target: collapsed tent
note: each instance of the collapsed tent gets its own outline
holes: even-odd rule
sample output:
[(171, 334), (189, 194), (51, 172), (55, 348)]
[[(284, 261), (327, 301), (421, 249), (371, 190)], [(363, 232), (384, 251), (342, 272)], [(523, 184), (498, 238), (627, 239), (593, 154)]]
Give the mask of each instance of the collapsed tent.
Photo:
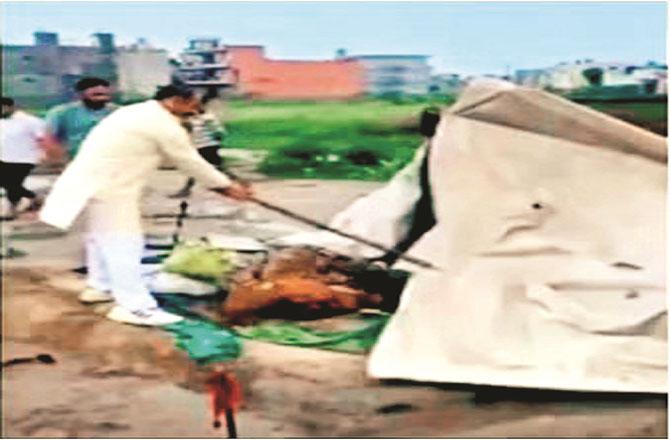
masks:
[[(666, 393), (667, 349), (665, 278), (665, 205), (667, 148), (665, 138), (545, 92), (491, 82), (471, 85), (454, 106), (442, 112), (434, 137), (417, 152), (416, 159), (382, 188), (357, 201), (334, 218), (331, 226), (392, 246), (404, 245), (411, 255), (433, 262), (440, 270), (409, 267), (414, 274), (403, 292), (400, 304), (370, 356), (368, 370), (371, 377), (570, 390)], [(380, 256), (378, 251), (325, 232), (285, 237), (283, 244), (316, 244), (354, 256)], [(427, 179), (435, 221), (417, 235), (415, 225), (422, 217), (422, 165), (427, 165)]]

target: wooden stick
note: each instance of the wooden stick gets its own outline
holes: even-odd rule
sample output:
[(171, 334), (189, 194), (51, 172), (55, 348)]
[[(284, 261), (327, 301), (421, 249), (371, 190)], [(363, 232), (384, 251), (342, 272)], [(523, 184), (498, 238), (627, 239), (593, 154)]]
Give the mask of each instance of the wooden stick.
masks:
[(406, 255), (395, 249), (391, 249), (381, 244), (371, 240), (333, 228), (325, 224), (308, 218), (283, 208), (251, 196), (248, 200), (270, 210), (280, 213), (288, 217), (310, 225), (312, 226), (361, 243), (382, 251), (388, 254), (392, 254), (399, 258), (420, 266), (426, 268), (436, 269), (437, 267), (427, 261), (414, 257)]
[[(399, 258), (425, 268), (434, 269), (439, 268), (427, 261), (407, 255), (404, 252), (389, 248), (381, 244), (371, 240), (333, 228), (323, 223), (314, 220), (252, 196), (247, 200), (268, 209), (298, 221), (352, 240), (367, 245), (383, 252), (387, 255), (393, 255)], [(184, 200), (180, 205), (181, 209), (177, 222), (180, 229), (183, 222), (183, 218), (187, 217), (186, 209), (188, 205)], [(244, 180), (227, 170), (226, 174), (232, 179), (240, 183), (245, 184)]]

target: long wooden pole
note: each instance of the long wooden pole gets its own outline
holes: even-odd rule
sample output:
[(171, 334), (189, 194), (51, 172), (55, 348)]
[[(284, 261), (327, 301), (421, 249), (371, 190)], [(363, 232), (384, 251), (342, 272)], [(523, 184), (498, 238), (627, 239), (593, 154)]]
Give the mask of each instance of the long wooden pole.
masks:
[(418, 258), (406, 255), (398, 250), (389, 248), (381, 244), (363, 237), (336, 229), (322, 223), (275, 205), (252, 196), (248, 200), (265, 208), (284, 215), (288, 217), (310, 225), (319, 229), (324, 230), (369, 246), (395, 256), (399, 259), (402, 259), (425, 268), (438, 269), (432, 263)]

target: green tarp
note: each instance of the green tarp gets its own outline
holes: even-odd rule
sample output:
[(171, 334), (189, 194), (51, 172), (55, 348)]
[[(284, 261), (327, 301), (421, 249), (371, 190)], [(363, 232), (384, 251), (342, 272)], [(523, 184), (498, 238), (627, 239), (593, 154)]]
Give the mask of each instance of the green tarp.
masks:
[(286, 345), (315, 348), (350, 353), (367, 353), (373, 347), (390, 317), (386, 315), (375, 316), (362, 317), (362, 326), (356, 330), (329, 332), (307, 328), (291, 322), (268, 322), (249, 327), (237, 328), (236, 331), (242, 336), (246, 338)]
[[(220, 298), (195, 298), (184, 295), (172, 294), (168, 295), (157, 295), (161, 306), (167, 310), (185, 317), (184, 321), (162, 327), (173, 335), (177, 347), (187, 352), (190, 358), (202, 365), (214, 362), (222, 362), (234, 360), (242, 354), (242, 342), (240, 337), (284, 345), (313, 348), (357, 354), (367, 353), (375, 344), (391, 315), (386, 314), (376, 315), (354, 315), (353, 318), (358, 324), (356, 329), (344, 331), (326, 331), (309, 328), (291, 321), (266, 321), (254, 326), (238, 327), (234, 330), (228, 329), (208, 319), (193, 310), (197, 307), (213, 301), (220, 301)], [(352, 319), (351, 315), (346, 319)]]
[(205, 320), (186, 319), (180, 322), (163, 327), (173, 335), (177, 347), (187, 352), (188, 356), (200, 365), (216, 362), (230, 361), (238, 358), (242, 351), (242, 344), (239, 335), (245, 338), (285, 345), (314, 348), (342, 352), (358, 354), (367, 353), (375, 344), (388, 319), (388, 316), (365, 317), (361, 328), (350, 331), (327, 332), (307, 328), (291, 322), (267, 322), (254, 326), (239, 328), (234, 331)]

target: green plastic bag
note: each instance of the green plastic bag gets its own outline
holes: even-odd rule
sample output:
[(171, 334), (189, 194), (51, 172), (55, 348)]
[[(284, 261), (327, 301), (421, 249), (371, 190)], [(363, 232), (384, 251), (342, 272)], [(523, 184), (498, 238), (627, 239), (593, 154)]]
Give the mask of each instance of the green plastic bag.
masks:
[(201, 365), (216, 362), (223, 362), (236, 359), (241, 355), (242, 345), (238, 336), (230, 330), (204, 320), (199, 320), (185, 319), (185, 320), (162, 327), (171, 333), (175, 339), (175, 345), (179, 348), (186, 351), (189, 357)]
[(163, 263), (163, 268), (165, 271), (208, 282), (219, 285), (230, 275), (236, 270), (235, 261), (235, 252), (213, 247), (203, 243), (185, 243), (177, 246), (170, 255)]

